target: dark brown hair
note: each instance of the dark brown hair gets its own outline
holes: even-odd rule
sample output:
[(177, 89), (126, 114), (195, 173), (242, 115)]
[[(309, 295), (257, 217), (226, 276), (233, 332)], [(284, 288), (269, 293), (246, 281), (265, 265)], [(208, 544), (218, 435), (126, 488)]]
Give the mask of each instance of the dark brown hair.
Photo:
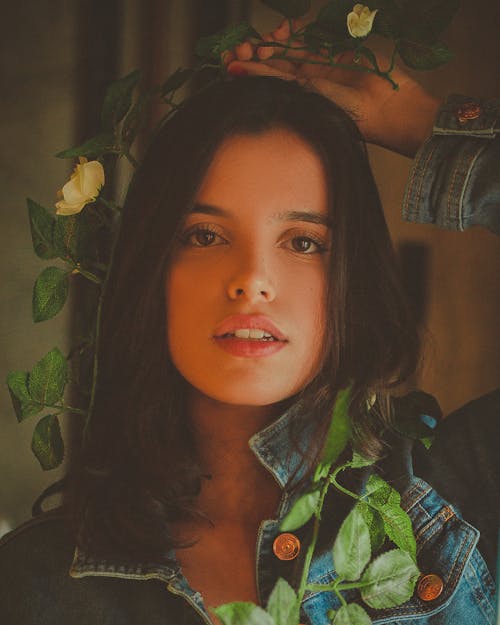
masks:
[[(418, 349), (417, 333), (401, 290), (396, 261), (363, 141), (355, 124), (346, 113), (330, 101), (293, 83), (266, 77), (245, 77), (213, 85), (188, 101), (157, 134), (131, 184), (123, 212), (123, 218), (105, 298), (96, 400), (71, 498), (78, 523), (84, 522), (78, 539), (85, 547), (102, 550), (110, 543), (142, 556), (164, 554), (173, 544), (167, 524), (190, 511), (200, 487), (200, 473), (184, 403), (186, 384), (169, 359), (166, 337), (164, 279), (177, 231), (192, 204), (214, 153), (225, 137), (240, 133), (259, 133), (277, 127), (289, 128), (314, 147), (323, 160), (329, 181), (332, 236), (326, 345), (321, 372), (299, 395), (321, 435), (326, 429), (337, 390), (353, 383), (351, 411), (358, 448), (368, 456), (377, 457), (381, 450), (381, 432), (390, 420), (384, 405), (389, 389), (403, 380), (415, 369)], [(372, 393), (378, 393), (377, 407), (368, 414), (365, 404)], [(303, 460), (311, 465), (313, 457)]]

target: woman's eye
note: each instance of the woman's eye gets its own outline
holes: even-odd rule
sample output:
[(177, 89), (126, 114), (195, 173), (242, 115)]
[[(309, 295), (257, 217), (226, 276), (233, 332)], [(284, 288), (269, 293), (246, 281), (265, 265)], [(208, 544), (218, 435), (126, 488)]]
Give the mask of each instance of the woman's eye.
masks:
[(206, 247), (219, 245), (225, 242), (225, 239), (212, 230), (205, 228), (198, 228), (187, 233), (183, 238), (183, 240), (186, 245), (190, 245), (194, 247)]
[(295, 236), (290, 241), (290, 245), (293, 250), (300, 253), (307, 254), (311, 254), (320, 253), (326, 251), (326, 245), (309, 237), (303, 236)]

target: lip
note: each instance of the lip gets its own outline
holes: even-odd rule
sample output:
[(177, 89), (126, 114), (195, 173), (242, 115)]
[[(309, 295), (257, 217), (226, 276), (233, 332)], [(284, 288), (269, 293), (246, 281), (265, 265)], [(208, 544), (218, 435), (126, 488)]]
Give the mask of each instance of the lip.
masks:
[[(240, 314), (238, 315), (232, 315), (226, 318), (216, 329), (214, 333), (214, 338), (221, 340), (228, 340), (220, 338), (225, 334), (234, 333), (235, 330), (243, 328), (254, 329), (261, 329), (270, 334), (280, 342), (287, 342), (287, 338), (279, 328), (267, 317), (263, 315), (256, 315)], [(250, 341), (245, 339), (239, 339), (237, 340), (247, 343)]]

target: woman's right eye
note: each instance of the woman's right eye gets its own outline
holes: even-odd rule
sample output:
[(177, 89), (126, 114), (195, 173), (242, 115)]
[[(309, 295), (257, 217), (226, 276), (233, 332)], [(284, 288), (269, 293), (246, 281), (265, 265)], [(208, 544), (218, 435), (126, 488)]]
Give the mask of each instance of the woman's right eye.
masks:
[(210, 228), (204, 227), (197, 227), (190, 230), (183, 235), (182, 239), (184, 245), (196, 247), (211, 247), (223, 244), (227, 241), (219, 234)]

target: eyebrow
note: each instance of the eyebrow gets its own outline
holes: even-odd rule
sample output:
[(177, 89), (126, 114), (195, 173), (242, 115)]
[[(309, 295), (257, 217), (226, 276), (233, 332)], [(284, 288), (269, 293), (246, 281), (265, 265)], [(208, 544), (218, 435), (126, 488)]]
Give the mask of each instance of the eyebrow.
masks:
[[(324, 225), (328, 227), (330, 224), (328, 216), (326, 216), (320, 213), (307, 211), (285, 211), (287, 212), (278, 213), (272, 216), (272, 220), (285, 221), (301, 221)], [(201, 203), (195, 203), (190, 213), (198, 213), (228, 218), (231, 218), (231, 213), (223, 208), (209, 204)]]

